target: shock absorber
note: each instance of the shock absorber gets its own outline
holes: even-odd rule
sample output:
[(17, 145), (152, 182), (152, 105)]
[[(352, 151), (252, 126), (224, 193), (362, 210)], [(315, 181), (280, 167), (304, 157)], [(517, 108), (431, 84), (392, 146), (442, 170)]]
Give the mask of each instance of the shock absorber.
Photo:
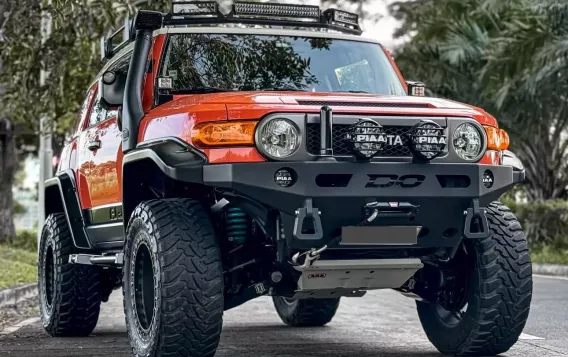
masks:
[(227, 208), (226, 215), (226, 225), (227, 237), (229, 241), (239, 244), (243, 244), (246, 240), (247, 237), (250, 231), (250, 219), (239, 207), (231, 206)]

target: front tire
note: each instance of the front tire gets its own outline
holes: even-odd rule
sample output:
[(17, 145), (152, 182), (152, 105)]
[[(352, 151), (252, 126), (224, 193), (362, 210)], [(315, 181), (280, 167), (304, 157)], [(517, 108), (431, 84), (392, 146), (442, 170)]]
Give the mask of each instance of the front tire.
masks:
[(220, 339), (223, 310), (223, 273), (220, 249), (210, 218), (201, 204), (191, 199), (164, 199), (144, 202), (137, 206), (130, 219), (127, 232), (123, 281), (124, 307), (129, 338), (135, 356), (169, 356), (212, 357), (215, 353)]
[(454, 258), (455, 270), (460, 270), (460, 266), (465, 266), (463, 273), (450, 279), (458, 287), (440, 296), (437, 302), (417, 302), (418, 315), (428, 338), (439, 351), (449, 355), (492, 356), (506, 352), (517, 342), (528, 318), (532, 294), (532, 269), (527, 242), (520, 224), (514, 214), (503, 204), (495, 202), (490, 204), (486, 211), (491, 234), (489, 238), (465, 240), (459, 256)]
[(340, 298), (314, 299), (292, 299), (278, 296), (274, 296), (273, 301), (277, 312), (283, 322), (289, 326), (298, 327), (315, 327), (324, 326), (332, 320), (336, 313), (340, 302)]
[(51, 336), (65, 337), (78, 336), (88, 336), (95, 328), (98, 320), (101, 302), (101, 284), (100, 267), (74, 264), (68, 264), (70, 254), (81, 253), (74, 245), (66, 218), (63, 213), (48, 215), (41, 236), (38, 264), (38, 284), (41, 320), (44, 328)]

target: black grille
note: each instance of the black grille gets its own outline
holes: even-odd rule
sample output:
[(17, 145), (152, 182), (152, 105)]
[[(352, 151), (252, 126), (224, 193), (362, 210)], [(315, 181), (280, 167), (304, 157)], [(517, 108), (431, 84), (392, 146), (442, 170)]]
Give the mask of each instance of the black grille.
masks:
[(299, 105), (318, 106), (344, 106), (367, 107), (382, 107), (405, 108), (429, 108), (429, 104), (411, 103), (387, 103), (365, 102), (335, 102), (313, 101), (298, 101)]
[[(407, 145), (408, 139), (407, 134), (412, 128), (412, 126), (383, 126), (386, 135), (400, 135), (404, 145), (386, 145), (382, 153), (377, 156), (382, 157), (410, 157), (413, 155)], [(333, 124), (333, 145), (334, 155), (341, 156), (349, 156), (353, 154), (349, 144), (345, 139), (351, 125)], [(307, 124), (307, 151), (313, 155), (319, 155), (321, 134), (319, 124)]]

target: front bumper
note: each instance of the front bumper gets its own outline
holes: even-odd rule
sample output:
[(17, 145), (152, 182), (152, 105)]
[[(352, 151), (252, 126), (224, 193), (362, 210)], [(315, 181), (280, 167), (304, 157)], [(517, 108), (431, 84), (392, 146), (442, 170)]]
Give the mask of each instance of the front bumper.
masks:
[[(269, 162), (265, 163), (207, 165), (203, 167), (203, 183), (208, 186), (229, 190), (280, 212), (288, 246), (292, 249), (307, 249), (327, 244), (343, 227), (356, 225), (364, 218), (363, 209), (367, 202), (392, 202), (409, 204), (420, 209), (409, 217), (394, 217), (378, 219), (372, 224), (389, 226), (398, 225), (410, 225), (423, 227), (416, 246), (420, 248), (453, 247), (461, 240), (464, 229), (466, 218), (464, 212), (471, 208), (474, 199), (478, 199), (479, 205), (484, 208), (491, 202), (497, 199), (513, 185), (523, 179), (524, 171), (514, 171), (512, 166), (498, 166), (471, 164), (427, 163), (356, 163), (334, 162)], [(306, 199), (311, 199), (313, 207), (320, 211), (323, 234), (319, 240), (294, 238), (294, 225), (298, 210), (305, 206)], [(275, 183), (275, 173), (284, 168), (292, 172), (296, 182), (291, 187), (281, 187)], [(488, 177), (492, 178), (491, 182), (487, 182)]]

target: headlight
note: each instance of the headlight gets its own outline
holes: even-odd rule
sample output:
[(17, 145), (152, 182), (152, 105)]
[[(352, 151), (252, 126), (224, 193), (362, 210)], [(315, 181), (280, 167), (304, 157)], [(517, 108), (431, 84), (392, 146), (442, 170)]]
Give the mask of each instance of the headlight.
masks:
[(484, 149), (484, 142), (483, 137), (479, 129), (477, 129), (474, 125), (467, 123), (463, 123), (454, 131), (453, 140), (454, 149), (458, 156), (464, 160), (471, 161), (478, 160)]
[(287, 119), (279, 118), (274, 118), (266, 121), (260, 124), (257, 130), (257, 144), (262, 152), (271, 157), (277, 159), (282, 159), (290, 156), (298, 150), (301, 142), (301, 137), (299, 133), (299, 130), (294, 123)]

